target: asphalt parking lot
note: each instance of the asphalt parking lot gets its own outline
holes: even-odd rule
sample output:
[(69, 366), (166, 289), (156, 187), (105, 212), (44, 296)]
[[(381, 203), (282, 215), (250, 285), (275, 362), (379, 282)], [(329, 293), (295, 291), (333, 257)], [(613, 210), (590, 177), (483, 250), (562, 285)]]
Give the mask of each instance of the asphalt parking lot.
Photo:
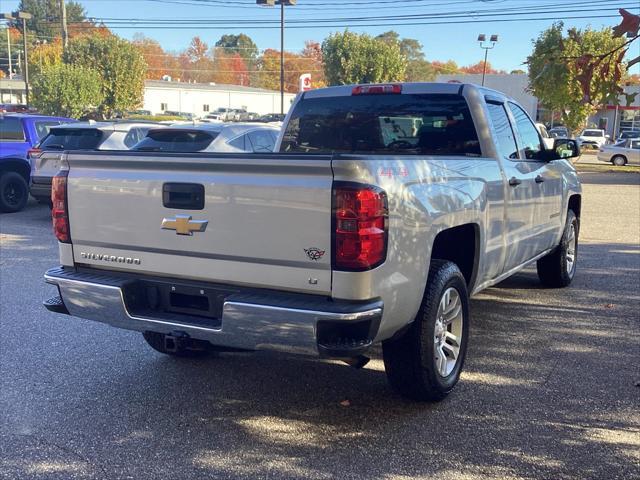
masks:
[(223, 478), (389, 479), (439, 478), (444, 479), (529, 478), (552, 479), (640, 479), (640, 173), (583, 173), (584, 189), (581, 240), (577, 278), (568, 290), (543, 290), (531, 268), (472, 300), (473, 323), (468, 358), (461, 383), (451, 396), (440, 404), (416, 404), (401, 399), (388, 387), (380, 359), (357, 371), (343, 364), (272, 354), (227, 354), (207, 360), (176, 360), (151, 351), (139, 334), (46, 312), (40, 302), (53, 291), (42, 280), (43, 271), (57, 263), (57, 248), (51, 232), (48, 208), (33, 203), (22, 213), (0, 216), (0, 479), (178, 479)]

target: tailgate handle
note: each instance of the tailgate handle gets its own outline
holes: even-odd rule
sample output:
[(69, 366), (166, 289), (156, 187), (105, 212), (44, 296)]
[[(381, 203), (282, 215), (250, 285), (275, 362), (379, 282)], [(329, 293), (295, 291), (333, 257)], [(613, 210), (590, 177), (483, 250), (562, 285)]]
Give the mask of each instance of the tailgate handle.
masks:
[(163, 193), (162, 191), (163, 206), (167, 208), (191, 210), (200, 210), (204, 209), (204, 186), (200, 184), (186, 183), (163, 183)]

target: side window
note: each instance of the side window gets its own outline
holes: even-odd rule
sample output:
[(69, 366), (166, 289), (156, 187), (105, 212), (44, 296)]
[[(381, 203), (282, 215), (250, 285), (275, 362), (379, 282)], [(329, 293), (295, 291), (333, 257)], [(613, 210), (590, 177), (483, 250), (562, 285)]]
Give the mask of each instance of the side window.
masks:
[(131, 148), (141, 140), (145, 136), (143, 131), (139, 128), (131, 128), (125, 137), (123, 141), (127, 148)]
[(22, 123), (19, 118), (5, 117), (0, 119), (0, 142), (16, 142), (25, 141), (25, 137), (23, 129)]
[(631, 148), (633, 149), (640, 150), (640, 140), (633, 140), (631, 143)]
[(505, 158), (514, 159), (518, 159), (518, 151), (513, 131), (510, 124), (509, 120), (503, 104), (487, 103), (488, 112), (498, 141), (497, 147), (499, 154)]
[(536, 128), (522, 108), (515, 104), (509, 102), (509, 107), (515, 119), (519, 142), (523, 157), (529, 160), (537, 160), (541, 151), (543, 150), (539, 134)]
[(256, 130), (249, 133), (248, 132), (248, 136), (253, 148), (252, 147), (253, 152), (264, 153), (268, 153), (273, 152), (273, 150), (275, 143), (270, 131), (264, 130)]
[(246, 135), (241, 135), (235, 139), (228, 142), (228, 144), (236, 148), (246, 151), (245, 144)]

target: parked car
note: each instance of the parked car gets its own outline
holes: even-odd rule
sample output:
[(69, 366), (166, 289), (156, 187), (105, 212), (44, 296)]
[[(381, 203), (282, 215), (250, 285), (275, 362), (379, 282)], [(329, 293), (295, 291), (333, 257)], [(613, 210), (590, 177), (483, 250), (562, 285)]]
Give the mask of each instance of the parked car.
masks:
[(234, 124), (210, 123), (197, 125), (175, 125), (168, 129), (158, 130), (150, 130), (145, 138), (131, 150), (138, 151), (167, 152), (187, 153), (192, 152), (241, 152), (264, 153), (272, 152), (279, 132), (279, 128), (269, 125), (259, 125), (254, 123), (246, 124)]
[(215, 113), (211, 113), (206, 115), (200, 119), (200, 122), (209, 123), (217, 123), (224, 122), (224, 118), (222, 115)]
[(221, 107), (212, 112), (213, 113), (219, 115), (223, 122), (224, 121), (230, 121), (234, 118), (235, 112), (235, 110), (230, 108)]
[(546, 148), (550, 148), (549, 149), (553, 148), (554, 142), (554, 138), (551, 137), (548, 132), (544, 124), (540, 123), (535, 123), (536, 127), (545, 144)]
[(617, 166), (623, 166), (629, 164), (636, 165), (640, 165), (640, 138), (628, 138), (619, 141), (612, 145), (607, 145), (600, 147), (597, 157), (599, 161), (610, 163)]
[(559, 127), (554, 127), (548, 130), (549, 134), (552, 138), (570, 138), (570, 134), (567, 128), (562, 126), (557, 126)]
[(48, 132), (50, 127), (74, 121), (70, 118), (28, 114), (0, 114), (0, 212), (16, 212), (24, 208), (28, 200), (31, 165), (28, 158), (28, 151), (40, 141)]
[(261, 155), (209, 153), (69, 152), (55, 181), (53, 219), (62, 265), (46, 272), (45, 280), (57, 287), (57, 294), (44, 304), (50, 310), (141, 332), (152, 348), (172, 356), (202, 356), (220, 350), (271, 350), (343, 360), (355, 367), (366, 365), (368, 349), (381, 341), (385, 370), (392, 386), (412, 400), (441, 400), (455, 387), (465, 362), (470, 328), (469, 297), (536, 262), (539, 279), (551, 288), (569, 286), (576, 273), (581, 195), (580, 180), (571, 162), (557, 152), (579, 155), (576, 140), (559, 139), (548, 150), (526, 111), (505, 94), (470, 84), (409, 83), (405, 84), (339, 86), (309, 91), (297, 98), (273, 153)]
[(258, 117), (255, 121), (263, 123), (282, 122), (283, 122), (286, 116), (285, 114), (278, 114), (272, 113), (274, 114), (261, 115), (263, 116)]
[(21, 104), (13, 104), (1, 103), (0, 106), (0, 113), (27, 113), (31, 110), (25, 105)]
[(618, 140), (631, 139), (635, 139), (640, 138), (640, 130), (628, 130), (624, 131), (621, 131), (619, 135)]
[(64, 151), (75, 150), (128, 150), (139, 142), (151, 128), (163, 128), (155, 122), (125, 121), (112, 122), (83, 122), (53, 127), (37, 146), (29, 151), (30, 162), (32, 167), (30, 192), (33, 197), (41, 203), (50, 204), (52, 178), (60, 168), (60, 164)]
[(606, 144), (609, 138), (610, 137), (604, 133), (606, 132), (602, 129), (585, 129), (577, 138), (578, 143), (581, 147), (585, 147), (598, 148)]

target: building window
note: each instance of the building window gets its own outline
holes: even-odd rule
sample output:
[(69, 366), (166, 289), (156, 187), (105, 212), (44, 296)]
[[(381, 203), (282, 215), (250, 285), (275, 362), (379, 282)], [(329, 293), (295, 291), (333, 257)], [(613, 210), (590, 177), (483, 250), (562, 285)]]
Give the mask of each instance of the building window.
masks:
[(167, 109), (167, 103), (161, 103), (160, 108), (161, 111), (166, 111)]
[(203, 107), (203, 112), (209, 112), (209, 104), (204, 104)]

